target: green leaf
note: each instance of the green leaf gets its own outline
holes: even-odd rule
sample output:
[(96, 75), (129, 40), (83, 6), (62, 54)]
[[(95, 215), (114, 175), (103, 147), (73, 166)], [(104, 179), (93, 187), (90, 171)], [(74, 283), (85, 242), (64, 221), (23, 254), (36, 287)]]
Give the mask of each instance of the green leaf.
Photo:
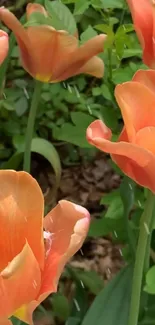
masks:
[(68, 300), (65, 296), (60, 293), (57, 293), (53, 294), (51, 299), (52, 303), (52, 307), (54, 315), (59, 319), (62, 321), (66, 321), (69, 315), (70, 309)]
[(28, 101), (26, 97), (24, 96), (20, 98), (15, 102), (15, 103), (14, 105), (17, 116), (21, 117), (19, 116), (21, 116), (27, 111), (28, 107)]
[[(41, 155), (46, 159), (47, 159), (53, 168), (55, 173), (56, 179), (56, 184), (55, 188), (57, 189), (59, 187), (61, 176), (61, 165), (60, 158), (54, 146), (48, 141), (44, 139), (40, 138), (33, 138), (32, 141), (31, 147), (31, 151), (37, 153)], [(2, 165), (2, 168), (5, 169), (13, 169), (17, 170), (18, 169), (20, 164), (22, 161), (24, 149), (24, 144), (23, 142), (19, 142), (20, 144), (18, 148), (18, 151), (10, 158), (8, 162)]]
[(61, 176), (61, 164), (59, 155), (54, 146), (48, 141), (44, 139), (40, 138), (33, 138), (32, 140), (31, 151), (34, 152), (35, 152), (41, 155), (50, 162), (55, 172), (56, 178), (56, 187), (59, 187)]
[(142, 319), (138, 324), (139, 325), (154, 325), (155, 323), (155, 306), (154, 304), (150, 306), (148, 303), (148, 307), (145, 311), (145, 313)]
[(106, 213), (105, 214), (105, 218), (107, 218), (118, 219), (122, 217), (123, 213), (123, 207), (122, 202), (120, 197), (116, 197), (111, 203)]
[(125, 242), (126, 240), (126, 234), (124, 225), (123, 218), (116, 219), (106, 218), (105, 219), (104, 214), (101, 219), (92, 221), (91, 226), (90, 224), (89, 235), (91, 237), (98, 237), (105, 236), (109, 234), (113, 234), (113, 236), (115, 239), (119, 239), (120, 241)]
[(93, 88), (92, 89), (92, 95), (95, 96), (100, 96), (102, 93), (101, 87), (95, 87)]
[(96, 36), (97, 36), (97, 32), (95, 31), (91, 25), (89, 25), (87, 29), (82, 33), (80, 37), (82, 42), (83, 43)]
[(90, 2), (88, 0), (82, 1), (84, 0), (79, 0), (75, 2), (74, 13), (74, 15), (81, 15), (89, 8)]
[(15, 317), (13, 317), (15, 316), (11, 317), (12, 324), (15, 325), (26, 325), (26, 323), (21, 321)]
[(76, 31), (76, 23), (74, 17), (66, 5), (65, 5), (60, 1), (55, 0), (53, 1), (45, 0), (45, 7), (51, 17), (52, 21), (52, 26), (56, 28), (58, 30), (65, 30), (69, 32), (70, 34), (74, 34)]
[(69, 123), (64, 123), (59, 129), (58, 127), (54, 129), (54, 133), (53, 134), (56, 139), (68, 142), (78, 146), (82, 148), (89, 148), (92, 146), (87, 142), (86, 137), (86, 130), (88, 126), (94, 119), (93, 117), (87, 114), (80, 112), (72, 112), (71, 115), (71, 117), (73, 124)]
[(150, 268), (146, 275), (146, 284), (144, 288), (145, 291), (150, 294), (155, 294), (155, 266), (154, 266)]
[(123, 325), (127, 324), (131, 292), (132, 272), (132, 266), (126, 267), (121, 270), (105, 287), (96, 298), (87, 313), (81, 325), (99, 325), (103, 324), (108, 325), (112, 325), (116, 324)]
[(127, 237), (130, 247), (133, 256), (135, 256), (135, 252), (137, 241), (137, 239), (134, 232), (133, 233), (132, 224), (129, 218), (129, 215), (133, 207), (135, 199), (135, 183), (127, 177), (125, 176), (121, 184), (120, 189), (120, 197), (122, 201), (123, 205), (124, 215), (124, 220), (126, 227), (128, 237), (127, 235)]
[(83, 285), (87, 287), (90, 291), (91, 292), (96, 295), (100, 292), (104, 285), (104, 283), (103, 281), (95, 271), (91, 271), (75, 270), (76, 274), (80, 281), (82, 281)]
[[(115, 9), (115, 8), (119, 9), (123, 8), (124, 2), (124, 0), (100, 0), (102, 4), (102, 8), (107, 9)], [(96, 0), (92, 0), (92, 3), (96, 2), (94, 1)]]
[(80, 325), (88, 307), (88, 304), (87, 299), (88, 301), (87, 293), (81, 282), (77, 276), (77, 274), (75, 270), (72, 267), (68, 266), (67, 268), (68, 272), (73, 280), (74, 280), (76, 286), (75, 295), (74, 294), (72, 305), (71, 312), (70, 316), (73, 317), (80, 318)]
[(24, 27), (36, 26), (43, 25), (52, 25), (52, 21), (51, 18), (43, 16), (45, 15), (40, 12), (33, 12), (30, 16), (28, 20), (25, 24)]
[(69, 317), (65, 324), (66, 325), (80, 325), (80, 318), (76, 317)]
[(120, 194), (118, 190), (116, 190), (112, 192), (104, 195), (101, 200), (100, 204), (102, 204), (109, 205), (109, 206), (105, 214), (104, 218), (117, 219), (121, 218), (123, 214), (123, 206), (122, 201), (120, 197)]

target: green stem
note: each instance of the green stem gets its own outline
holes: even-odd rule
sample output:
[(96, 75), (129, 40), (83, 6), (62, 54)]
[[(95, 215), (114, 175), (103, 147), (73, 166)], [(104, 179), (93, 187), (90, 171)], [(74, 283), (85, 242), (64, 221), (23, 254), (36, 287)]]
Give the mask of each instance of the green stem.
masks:
[(30, 172), (31, 158), (31, 144), (33, 135), (34, 127), (35, 120), (37, 111), (38, 105), (40, 98), (42, 83), (39, 81), (35, 80), (35, 84), (34, 91), (31, 104), (28, 120), (27, 128), (26, 133), (25, 144), (24, 159), (23, 170)]
[(149, 237), (151, 236), (152, 230), (153, 225), (152, 220), (154, 216), (153, 209), (154, 211), (155, 202), (155, 198), (153, 194), (149, 191), (144, 211), (141, 217), (140, 224), (140, 229), (136, 255), (134, 270), (132, 286), (131, 305), (130, 304), (129, 318), (128, 325), (137, 325), (138, 323), (139, 311), (140, 307), (140, 303), (142, 284), (144, 272), (145, 261), (146, 255), (146, 251), (148, 243)]

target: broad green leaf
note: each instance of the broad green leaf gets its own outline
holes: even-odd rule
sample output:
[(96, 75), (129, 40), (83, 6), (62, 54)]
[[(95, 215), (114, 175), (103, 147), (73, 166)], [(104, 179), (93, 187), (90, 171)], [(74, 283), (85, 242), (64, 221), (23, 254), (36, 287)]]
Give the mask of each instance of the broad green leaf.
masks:
[(56, 187), (59, 187), (61, 176), (61, 164), (59, 155), (54, 146), (48, 141), (44, 139), (40, 138), (33, 138), (31, 147), (31, 151), (34, 152), (35, 152), (41, 155), (50, 162), (55, 172), (56, 178)]
[(57, 293), (53, 294), (50, 300), (51, 300), (52, 304), (52, 309), (55, 316), (62, 321), (66, 321), (69, 316), (70, 309), (69, 305), (69, 301), (68, 300), (65, 296), (60, 293)]
[(103, 205), (109, 205), (113, 202), (112, 201), (119, 197), (119, 190), (117, 189), (118, 190), (114, 190), (109, 193), (103, 195), (100, 201), (100, 204)]
[(122, 217), (123, 213), (123, 205), (120, 197), (119, 196), (115, 198), (111, 203), (105, 214), (105, 218), (107, 218), (118, 219)]
[(73, 317), (80, 318), (80, 324), (83, 319), (85, 314), (88, 307), (88, 301), (87, 293), (81, 282), (77, 276), (77, 274), (75, 270), (72, 267), (68, 266), (67, 268), (68, 272), (73, 280), (76, 286), (75, 293), (73, 297), (72, 306), (70, 316)]
[[(53, 168), (55, 173), (56, 179), (56, 186), (54, 187), (58, 188), (60, 183), (61, 175), (61, 164), (59, 156), (54, 146), (48, 141), (44, 139), (40, 138), (33, 138), (32, 140), (31, 151), (37, 153), (41, 155), (46, 159), (47, 159)], [(19, 167), (22, 161), (24, 149), (24, 146), (22, 142), (18, 148), (18, 151), (4, 164), (2, 166), (3, 169), (13, 169), (17, 170)]]
[(112, 325), (116, 324), (122, 325), (126, 325), (128, 321), (128, 316), (130, 300), (131, 293), (132, 273), (132, 268), (133, 267), (129, 266), (122, 269), (105, 287), (96, 298), (87, 313), (81, 325), (99, 325), (103, 324), (108, 325)]
[(94, 271), (88, 271), (78, 270), (76, 271), (75, 269), (76, 274), (79, 279), (83, 283), (84, 287), (87, 287), (90, 291), (91, 292), (96, 295), (100, 292), (104, 285), (104, 283), (100, 276)]
[(113, 237), (116, 239), (120, 239), (120, 241), (125, 242), (126, 238), (126, 234), (124, 225), (123, 218), (116, 219), (106, 218), (105, 219), (104, 214), (100, 219), (92, 221), (90, 226), (89, 233), (88, 233), (90, 237), (98, 237), (105, 236), (109, 234), (113, 234)]
[[(104, 9), (115, 9), (115, 8), (119, 9), (123, 8), (124, 2), (124, 0), (101, 0), (103, 10)], [(96, 2), (94, 1), (96, 0), (92, 0), (92, 3)]]
[(100, 204), (109, 205), (109, 206), (104, 216), (104, 218), (117, 219), (121, 218), (123, 214), (123, 206), (122, 201), (120, 197), (120, 194), (118, 190), (116, 190), (104, 195), (101, 200), (100, 203)]
[(150, 294), (155, 294), (155, 266), (154, 266), (150, 268), (146, 275), (146, 284), (144, 288), (145, 291)]
[(114, 84), (122, 83), (128, 81), (132, 79), (134, 72), (132, 70), (129, 66), (126, 66), (115, 70), (114, 72), (113, 70), (113, 80)]
[(93, 27), (89, 25), (87, 29), (82, 33), (80, 37), (83, 44), (83, 42), (85, 42), (94, 37), (97, 36), (97, 32), (93, 29)]
[(127, 236), (131, 251), (132, 254), (135, 255), (135, 251), (137, 242), (137, 239), (133, 230), (131, 222), (129, 218), (129, 215), (133, 207), (135, 199), (135, 184), (133, 181), (126, 177), (124, 177), (120, 187), (120, 196), (123, 206), (124, 221), (126, 226)]
[(100, 96), (102, 93), (101, 87), (93, 87), (92, 90), (92, 95), (95, 96)]
[(76, 317), (69, 317), (65, 324), (66, 325), (80, 325), (80, 318)]
[(28, 107), (28, 101), (26, 97), (24, 96), (20, 98), (14, 103), (15, 110), (18, 117), (19, 116), (20, 117), (21, 116), (27, 111)]
[(64, 123), (60, 128), (56, 127), (53, 134), (56, 139), (68, 142), (78, 146), (82, 148), (89, 148), (92, 146), (87, 142), (86, 137), (86, 130), (88, 126), (94, 119), (93, 117), (87, 114), (80, 112), (72, 112), (71, 115), (71, 117), (73, 124), (69, 123)]
[(23, 160), (23, 152), (15, 152), (17, 153), (13, 154), (9, 160), (1, 165), (1, 169), (11, 169), (18, 170)]
[(91, 1), (85, 0), (86, 1), (80, 0), (79, 0), (75, 2), (74, 13), (74, 15), (81, 15), (89, 8), (90, 2)]
[(74, 17), (66, 5), (65, 5), (60, 1), (55, 0), (53, 1), (45, 0), (45, 7), (51, 17), (52, 22), (52, 26), (56, 28), (58, 30), (65, 30), (69, 32), (70, 34), (74, 34), (76, 31), (76, 23)]
[(36, 26), (43, 25), (52, 25), (52, 19), (48, 17), (45, 17), (44, 14), (43, 14), (39, 12), (33, 12), (30, 16), (28, 21), (25, 23), (24, 27)]

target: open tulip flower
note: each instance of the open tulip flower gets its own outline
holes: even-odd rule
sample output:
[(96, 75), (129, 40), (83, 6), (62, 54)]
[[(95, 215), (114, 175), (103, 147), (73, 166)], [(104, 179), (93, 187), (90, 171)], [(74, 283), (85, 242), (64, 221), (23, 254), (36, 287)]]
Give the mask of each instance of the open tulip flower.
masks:
[(8, 51), (9, 44), (8, 39), (8, 34), (5, 32), (1, 30), (0, 31), (0, 64), (2, 64), (7, 55)]
[(87, 129), (87, 136), (88, 142), (92, 144), (101, 150), (107, 153), (110, 153), (113, 160), (125, 174), (141, 185), (148, 188), (155, 193), (155, 70), (150, 70), (146, 71), (140, 70), (134, 76), (133, 81), (124, 83), (120, 85), (116, 86), (115, 93), (116, 99), (120, 107), (124, 123), (124, 127), (117, 142), (111, 142), (111, 130), (100, 120), (93, 121)]
[(64, 200), (60, 201), (56, 207), (48, 213), (43, 220), (44, 202), (43, 195), (37, 181), (29, 174), (25, 172), (19, 172), (8, 170), (1, 170), (0, 173), (0, 266), (0, 325), (10, 325), (12, 323), (7, 319), (13, 315), (29, 324), (33, 324), (32, 319), (32, 313), (37, 306), (52, 292), (56, 292), (58, 280), (67, 261), (81, 246), (86, 236), (89, 225), (89, 212), (84, 208)]
[(133, 0), (127, 0), (127, 2), (129, 6), (133, 20), (135, 29), (140, 42), (143, 50), (143, 62), (151, 68), (155, 68), (155, 4), (153, 4), (153, 0), (139, 0), (141, 1)]
[[(24, 67), (34, 78), (44, 82), (58, 82), (66, 79), (72, 76), (84, 73), (98, 77), (102, 77), (104, 72), (104, 65), (102, 60), (98, 57), (96, 55), (103, 51), (103, 47), (106, 36), (103, 34), (97, 36), (91, 39), (81, 46), (78, 46), (78, 40), (76, 36), (71, 35), (66, 31), (62, 30), (58, 30), (48, 25), (31, 26), (24, 28), (15, 16), (8, 10), (1, 6), (0, 11), (0, 18), (14, 33), (16, 37), (20, 50), (22, 63)], [(38, 12), (45, 16), (49, 15), (41, 4), (33, 4), (29, 3), (27, 6), (27, 19), (29, 19), (32, 13)]]

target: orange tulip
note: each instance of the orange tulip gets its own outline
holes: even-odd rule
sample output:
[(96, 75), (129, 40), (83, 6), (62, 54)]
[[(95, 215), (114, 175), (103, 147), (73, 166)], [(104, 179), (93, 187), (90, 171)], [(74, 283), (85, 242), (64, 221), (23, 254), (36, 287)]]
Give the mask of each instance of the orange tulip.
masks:
[[(65, 265), (68, 260), (81, 246), (86, 236), (89, 225), (89, 214), (87, 210), (80, 206), (64, 200), (60, 201), (56, 207), (48, 213), (43, 221), (44, 204), (43, 195), (39, 186), (35, 179), (29, 174), (25, 172), (19, 172), (8, 170), (1, 170), (0, 173), (0, 272), (0, 324), (5, 325), (12, 324), (6, 319), (13, 315), (29, 324), (33, 324), (32, 319), (32, 313), (37, 306), (52, 292), (56, 291), (59, 278)], [(45, 231), (43, 233), (43, 226)]]
[[(0, 11), (0, 18), (14, 33), (16, 37), (20, 50), (22, 63), (24, 67), (34, 78), (44, 82), (56, 82), (64, 80), (72, 76), (85, 73), (101, 78), (104, 72), (104, 65), (102, 60), (98, 57), (96, 55), (103, 51), (103, 46), (106, 36), (103, 34), (97, 36), (91, 39), (81, 46), (78, 46), (78, 39), (74, 36), (63, 30), (57, 30), (52, 27), (47, 25), (31, 26), (24, 28), (13, 14), (8, 10), (1, 6)], [(39, 12), (46, 17), (48, 14), (42, 5), (29, 3), (27, 6), (27, 19), (29, 19), (32, 13)]]
[(8, 34), (2, 30), (0, 30), (0, 64), (2, 64), (7, 55), (9, 46), (8, 38)]
[(133, 20), (135, 29), (140, 42), (143, 50), (143, 62), (151, 68), (155, 68), (155, 9), (153, 4), (153, 0), (139, 0), (141, 1), (133, 0), (127, 0), (127, 2), (129, 6)]
[(148, 188), (155, 193), (155, 71), (151, 70), (146, 71), (138, 71), (131, 82), (127, 82), (116, 86), (115, 95), (121, 111), (124, 122), (124, 127), (117, 142), (110, 142), (111, 135), (111, 131), (102, 121), (98, 120), (94, 121), (87, 129), (87, 138), (89, 142), (104, 152), (110, 153), (113, 160), (125, 174), (141, 185)]

